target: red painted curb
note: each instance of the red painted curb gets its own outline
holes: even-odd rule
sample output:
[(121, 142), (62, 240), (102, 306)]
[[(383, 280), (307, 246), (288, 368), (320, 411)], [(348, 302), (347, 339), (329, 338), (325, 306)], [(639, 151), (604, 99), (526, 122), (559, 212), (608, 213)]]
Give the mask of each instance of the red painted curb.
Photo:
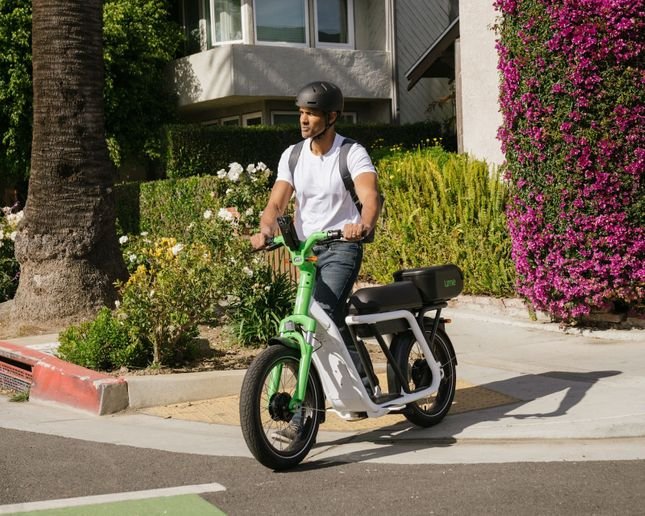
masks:
[(29, 399), (56, 402), (98, 415), (102, 415), (122, 411), (128, 407), (128, 392), (127, 383), (124, 378), (115, 378), (62, 360), (47, 354), (21, 346), (5, 342), (0, 342), (0, 356), (31, 366), (32, 382), (29, 394)]

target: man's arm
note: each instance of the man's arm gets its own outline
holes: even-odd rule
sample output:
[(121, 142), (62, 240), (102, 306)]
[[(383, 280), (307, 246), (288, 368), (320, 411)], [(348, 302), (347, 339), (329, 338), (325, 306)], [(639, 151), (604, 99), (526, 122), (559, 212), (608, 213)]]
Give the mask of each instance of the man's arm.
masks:
[(260, 224), (260, 232), (251, 237), (251, 244), (256, 249), (260, 249), (264, 247), (266, 238), (274, 236), (278, 233), (277, 217), (281, 216), (285, 211), (293, 193), (293, 188), (287, 181), (277, 180), (273, 187), (269, 199), (261, 217)]
[(344, 237), (349, 240), (357, 240), (369, 234), (376, 224), (380, 211), (380, 204), (377, 183), (377, 174), (370, 172), (362, 172), (354, 178), (354, 185), (357, 196), (362, 205), (361, 220), (361, 224), (349, 224), (344, 227)]

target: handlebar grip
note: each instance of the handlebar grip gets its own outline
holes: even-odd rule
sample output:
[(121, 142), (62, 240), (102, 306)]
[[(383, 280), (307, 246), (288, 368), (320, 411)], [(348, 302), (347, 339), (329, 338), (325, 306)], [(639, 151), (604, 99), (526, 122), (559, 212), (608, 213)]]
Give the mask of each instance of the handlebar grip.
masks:
[(267, 245), (263, 250), (267, 252), (272, 251), (278, 248), (283, 246), (285, 244), (272, 242), (272, 243)]
[(279, 242), (275, 242), (273, 237), (266, 237), (265, 239), (265, 243), (264, 247), (257, 249), (253, 249), (252, 251), (253, 253), (258, 252), (266, 252), (274, 250), (282, 246), (283, 244)]
[(339, 240), (343, 238), (343, 234), (342, 230), (329, 230), (327, 233), (329, 241), (330, 240)]

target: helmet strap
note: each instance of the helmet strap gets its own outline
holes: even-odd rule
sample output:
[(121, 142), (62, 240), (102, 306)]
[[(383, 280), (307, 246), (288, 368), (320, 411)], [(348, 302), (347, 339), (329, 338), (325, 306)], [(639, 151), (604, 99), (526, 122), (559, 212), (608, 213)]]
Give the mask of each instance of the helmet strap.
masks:
[(338, 115), (336, 118), (333, 122), (329, 123), (329, 114), (331, 112), (326, 113), (326, 124), (324, 129), (319, 133), (315, 136), (311, 138), (314, 139), (320, 139), (326, 132), (329, 128), (335, 124), (338, 118)]

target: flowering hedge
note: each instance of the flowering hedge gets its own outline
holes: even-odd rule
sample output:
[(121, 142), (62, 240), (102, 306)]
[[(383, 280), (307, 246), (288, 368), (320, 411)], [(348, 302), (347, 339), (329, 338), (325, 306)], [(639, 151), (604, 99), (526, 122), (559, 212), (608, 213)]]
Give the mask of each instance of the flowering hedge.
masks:
[(19, 276), (19, 265), (14, 254), (14, 244), (17, 232), (17, 226), (23, 216), (23, 212), (11, 213), (11, 208), (3, 207), (0, 216), (0, 303), (13, 298), (17, 288)]
[(507, 214), (518, 278), (518, 291), (536, 307), (564, 320), (576, 319), (598, 309), (622, 308), (642, 302), (645, 291), (645, 205), (643, 190), (645, 116), (643, 54), (645, 27), (645, 0), (496, 0), (495, 5), (501, 15), (497, 23), (499, 64), (501, 75), (500, 102), (504, 120), (499, 135), (507, 161), (507, 175), (513, 186), (512, 200)]

